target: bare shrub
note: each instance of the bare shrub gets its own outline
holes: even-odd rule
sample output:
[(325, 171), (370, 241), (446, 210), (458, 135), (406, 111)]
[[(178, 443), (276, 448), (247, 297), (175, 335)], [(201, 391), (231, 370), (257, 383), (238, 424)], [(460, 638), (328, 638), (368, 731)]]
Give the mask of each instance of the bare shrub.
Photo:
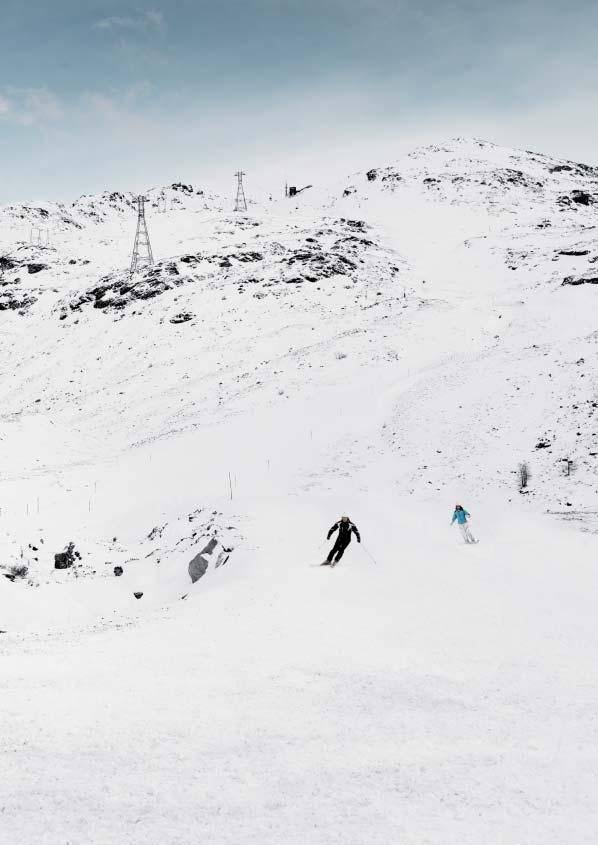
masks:
[(521, 493), (527, 489), (530, 476), (529, 468), (527, 462), (521, 462), (518, 466), (518, 473), (519, 487)]

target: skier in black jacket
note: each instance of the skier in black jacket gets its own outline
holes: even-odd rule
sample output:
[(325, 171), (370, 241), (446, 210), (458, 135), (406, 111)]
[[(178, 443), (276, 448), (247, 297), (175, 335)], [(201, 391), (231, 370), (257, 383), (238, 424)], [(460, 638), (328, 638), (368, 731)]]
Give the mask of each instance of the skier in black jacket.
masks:
[[(340, 520), (331, 527), (327, 535), (329, 540), (333, 533), (338, 530), (338, 535), (336, 541), (327, 558), (322, 565), (335, 565), (339, 562), (351, 540), (351, 533), (354, 533), (359, 543), (360, 541), (360, 535), (356, 525), (352, 523), (347, 515), (343, 515)], [(335, 555), (336, 557), (333, 563)]]

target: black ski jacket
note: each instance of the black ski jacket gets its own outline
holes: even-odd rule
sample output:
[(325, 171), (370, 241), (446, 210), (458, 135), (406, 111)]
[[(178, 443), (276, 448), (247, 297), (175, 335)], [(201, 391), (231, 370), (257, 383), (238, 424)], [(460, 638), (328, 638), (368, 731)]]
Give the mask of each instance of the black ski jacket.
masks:
[(338, 543), (348, 544), (350, 542), (352, 531), (356, 536), (359, 543), (360, 541), (360, 535), (356, 525), (349, 521), (338, 520), (330, 529), (327, 536), (328, 540), (337, 529), (339, 533), (337, 540)]

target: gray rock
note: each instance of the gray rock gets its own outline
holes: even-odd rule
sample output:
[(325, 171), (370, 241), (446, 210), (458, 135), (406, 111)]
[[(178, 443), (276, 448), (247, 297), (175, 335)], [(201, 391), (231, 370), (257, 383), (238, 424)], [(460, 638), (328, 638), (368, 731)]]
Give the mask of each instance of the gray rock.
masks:
[(193, 584), (206, 574), (209, 564), (209, 560), (213, 554), (218, 542), (216, 538), (212, 538), (201, 552), (193, 558), (189, 564), (188, 571)]

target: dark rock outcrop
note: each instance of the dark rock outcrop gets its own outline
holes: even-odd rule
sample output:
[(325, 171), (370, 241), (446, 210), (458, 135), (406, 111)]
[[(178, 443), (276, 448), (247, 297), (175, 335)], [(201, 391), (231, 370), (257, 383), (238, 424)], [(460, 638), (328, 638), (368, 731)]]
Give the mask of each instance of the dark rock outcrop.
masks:
[(591, 194), (586, 191), (580, 190), (573, 190), (571, 193), (571, 199), (575, 202), (582, 205), (589, 205), (595, 202), (595, 198)]
[(57, 553), (55, 555), (55, 569), (61, 569), (59, 570), (70, 568), (75, 562), (76, 558), (80, 558), (79, 554), (75, 552), (74, 543), (71, 541), (63, 552)]
[[(21, 311), (25, 311), (38, 300), (30, 292), (20, 291), (13, 286), (5, 286), (0, 293), (0, 311), (12, 310)], [(18, 283), (18, 280), (14, 280), (14, 284)]]
[(69, 307), (71, 311), (80, 311), (84, 304), (92, 304), (94, 308), (110, 311), (117, 311), (136, 301), (143, 300), (149, 300), (189, 281), (189, 278), (181, 275), (175, 262), (171, 261), (158, 264), (142, 272), (133, 275), (124, 273), (110, 274), (101, 278), (98, 284), (70, 302)]
[(588, 206), (595, 204), (598, 200), (597, 196), (586, 191), (582, 190), (572, 190), (570, 195), (562, 195), (557, 199), (557, 203), (564, 208), (571, 208), (575, 205)]
[(11, 257), (3, 254), (0, 258), (0, 271), (9, 270), (17, 268), (20, 263)]
[(572, 275), (565, 278), (562, 283), (563, 286), (575, 286), (587, 284), (593, 285), (598, 284), (598, 275), (594, 270), (594, 272), (576, 275)]

